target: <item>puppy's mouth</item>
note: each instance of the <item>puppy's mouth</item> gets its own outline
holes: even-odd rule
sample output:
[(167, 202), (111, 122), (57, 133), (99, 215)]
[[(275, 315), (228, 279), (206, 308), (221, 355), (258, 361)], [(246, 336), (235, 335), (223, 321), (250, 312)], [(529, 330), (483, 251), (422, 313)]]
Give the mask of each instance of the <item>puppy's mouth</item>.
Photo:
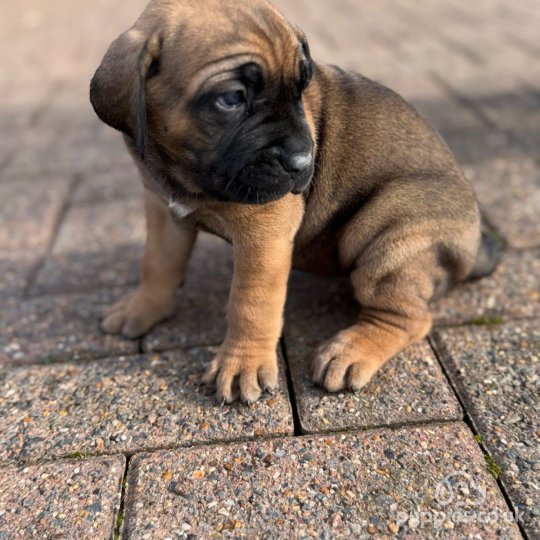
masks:
[(308, 187), (314, 172), (313, 168), (303, 171), (299, 174), (292, 174), (286, 171), (278, 164), (274, 162), (259, 162), (248, 164), (233, 177), (225, 181), (221, 180), (205, 191), (221, 200), (235, 202), (243, 204), (263, 204), (277, 200), (291, 193), (297, 195), (303, 193)]

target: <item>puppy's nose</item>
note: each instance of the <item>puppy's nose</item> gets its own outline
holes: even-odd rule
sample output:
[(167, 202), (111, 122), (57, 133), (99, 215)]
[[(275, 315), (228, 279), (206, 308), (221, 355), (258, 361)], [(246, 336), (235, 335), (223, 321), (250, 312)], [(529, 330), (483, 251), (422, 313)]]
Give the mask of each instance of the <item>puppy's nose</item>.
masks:
[(283, 163), (287, 171), (297, 173), (301, 172), (311, 167), (313, 160), (312, 156), (308, 151), (303, 153), (297, 153), (286, 156), (282, 156)]

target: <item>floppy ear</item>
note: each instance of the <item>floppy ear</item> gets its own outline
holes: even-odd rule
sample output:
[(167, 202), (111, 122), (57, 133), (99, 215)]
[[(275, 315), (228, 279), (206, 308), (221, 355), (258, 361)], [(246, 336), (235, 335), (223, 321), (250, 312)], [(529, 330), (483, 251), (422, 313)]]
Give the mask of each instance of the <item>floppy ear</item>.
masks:
[(146, 80), (159, 72), (159, 62), (162, 44), (162, 40), (157, 32), (149, 37), (138, 30), (131, 30), (123, 34), (112, 43), (95, 74), (90, 84), (90, 100), (96, 113), (101, 120), (112, 127), (126, 134), (134, 140), (139, 155), (143, 160), (147, 141)]
[(314, 72), (313, 61), (311, 55), (310, 48), (306, 37), (304, 35), (300, 42), (302, 50), (304, 56), (304, 60), (301, 65), (301, 71), (302, 85), (307, 86), (311, 80), (313, 76)]
[(306, 34), (297, 26), (293, 24), (293, 29), (298, 39), (303, 59), (300, 66), (301, 72), (301, 83), (302, 87), (306, 87), (312, 79), (314, 72), (314, 64), (312, 59), (309, 45)]

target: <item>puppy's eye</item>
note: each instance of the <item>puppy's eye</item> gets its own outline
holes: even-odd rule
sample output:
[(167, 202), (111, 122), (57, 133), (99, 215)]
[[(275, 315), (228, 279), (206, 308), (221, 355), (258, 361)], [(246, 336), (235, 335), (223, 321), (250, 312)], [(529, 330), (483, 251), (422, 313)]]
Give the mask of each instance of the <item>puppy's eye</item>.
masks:
[(244, 105), (246, 100), (244, 91), (240, 90), (234, 90), (236, 91), (227, 92), (222, 94), (217, 97), (216, 102), (219, 108), (227, 111), (231, 111), (235, 110)]

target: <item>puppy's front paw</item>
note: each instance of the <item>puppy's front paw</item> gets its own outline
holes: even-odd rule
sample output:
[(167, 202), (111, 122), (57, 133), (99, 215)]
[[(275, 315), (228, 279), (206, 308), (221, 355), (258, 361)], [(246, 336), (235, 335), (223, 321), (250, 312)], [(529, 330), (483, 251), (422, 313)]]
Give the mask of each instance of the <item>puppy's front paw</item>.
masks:
[(380, 366), (379, 362), (362, 357), (366, 354), (358, 350), (356, 336), (351, 336), (346, 330), (339, 333), (318, 348), (313, 363), (313, 382), (330, 392), (337, 392), (347, 389), (355, 391), (360, 389), (367, 384)]
[(113, 334), (120, 334), (128, 338), (133, 339), (140, 337), (146, 333), (156, 324), (172, 315), (174, 311), (174, 300), (167, 302), (161, 302), (154, 299), (138, 290), (131, 294), (127, 295), (107, 310), (102, 320), (101, 325), (102, 330), (106, 333)]
[(231, 403), (239, 398), (248, 405), (258, 400), (263, 390), (271, 391), (276, 388), (278, 376), (277, 356), (275, 351), (269, 351), (248, 350), (241, 348), (222, 346), (220, 350), (211, 363), (203, 378), (204, 384), (215, 384), (217, 397), (220, 401)]

